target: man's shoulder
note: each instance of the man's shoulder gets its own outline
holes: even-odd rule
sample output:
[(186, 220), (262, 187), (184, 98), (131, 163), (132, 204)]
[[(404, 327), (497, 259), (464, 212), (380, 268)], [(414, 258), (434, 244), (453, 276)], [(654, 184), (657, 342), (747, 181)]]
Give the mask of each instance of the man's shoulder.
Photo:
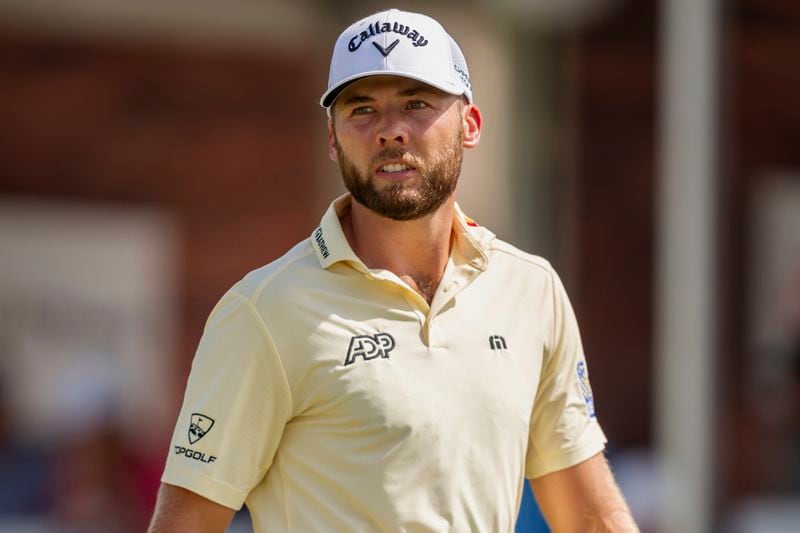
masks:
[(529, 271), (533, 273), (550, 275), (554, 274), (553, 268), (548, 260), (540, 256), (526, 252), (509, 243), (498, 238), (494, 238), (488, 248), (489, 255), (502, 260), (507, 260), (510, 266), (516, 270)]
[(304, 239), (293, 247), (282, 256), (267, 264), (251, 271), (233, 286), (230, 290), (238, 293), (242, 296), (255, 303), (268, 288), (273, 288), (277, 286), (289, 286), (303, 283), (302, 279), (310, 273), (321, 270), (320, 265), (313, 248), (308, 239)]

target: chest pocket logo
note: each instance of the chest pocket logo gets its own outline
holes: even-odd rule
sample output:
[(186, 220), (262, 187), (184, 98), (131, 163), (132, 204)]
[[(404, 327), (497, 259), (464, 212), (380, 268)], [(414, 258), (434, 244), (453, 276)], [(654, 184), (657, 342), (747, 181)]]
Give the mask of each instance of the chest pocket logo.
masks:
[(507, 346), (506, 341), (502, 336), (498, 335), (493, 335), (489, 337), (489, 345), (492, 350), (507, 350)]
[(365, 361), (375, 359), (379, 357), (384, 358), (388, 358), (390, 353), (395, 347), (395, 340), (389, 333), (379, 333), (374, 335), (359, 335), (352, 338), (349, 345), (347, 355), (344, 364), (346, 366), (355, 362), (357, 357), (362, 357)]

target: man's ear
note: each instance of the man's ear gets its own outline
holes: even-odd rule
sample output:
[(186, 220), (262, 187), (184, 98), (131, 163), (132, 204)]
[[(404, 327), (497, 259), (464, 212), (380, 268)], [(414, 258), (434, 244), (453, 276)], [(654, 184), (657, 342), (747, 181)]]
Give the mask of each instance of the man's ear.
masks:
[(331, 160), (337, 163), (339, 162), (338, 154), (338, 150), (336, 144), (333, 122), (333, 118), (328, 118), (329, 140), (329, 156)]
[(463, 109), (462, 114), (463, 129), (464, 133), (463, 146), (466, 148), (473, 148), (479, 144), (482, 125), (482, 116), (480, 110), (476, 104), (466, 104)]

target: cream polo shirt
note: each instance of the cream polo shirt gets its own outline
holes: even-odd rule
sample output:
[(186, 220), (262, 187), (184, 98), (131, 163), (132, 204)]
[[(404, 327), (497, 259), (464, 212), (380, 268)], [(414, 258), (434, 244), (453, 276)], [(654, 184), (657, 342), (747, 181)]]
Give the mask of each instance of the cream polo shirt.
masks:
[(162, 481), (186, 488), (234, 510), (247, 503), (256, 531), (454, 531), (513, 532), (525, 478), (533, 478), (580, 463), (603, 450), (605, 438), (597, 422), (576, 320), (560, 281), (547, 261), (515, 249), (456, 211), (452, 253), (431, 306), (392, 272), (367, 268), (349, 247), (338, 219), (349, 207), (349, 195), (335, 200), (312, 235), (276, 261), (247, 275), (225, 294), (210, 314), (194, 361)]

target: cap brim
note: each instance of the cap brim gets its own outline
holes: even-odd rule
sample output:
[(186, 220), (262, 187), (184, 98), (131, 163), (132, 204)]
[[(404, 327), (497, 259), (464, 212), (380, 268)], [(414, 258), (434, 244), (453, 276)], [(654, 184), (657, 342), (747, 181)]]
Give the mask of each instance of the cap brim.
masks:
[(443, 91), (449, 94), (458, 95), (466, 95), (471, 104), (472, 100), (467, 90), (462, 86), (443, 80), (428, 78), (415, 73), (392, 71), (380, 70), (376, 71), (362, 72), (343, 79), (324, 93), (320, 100), (320, 105), (325, 108), (330, 108), (341, 92), (350, 84), (362, 78), (378, 75), (389, 75), (402, 77), (419, 81)]

